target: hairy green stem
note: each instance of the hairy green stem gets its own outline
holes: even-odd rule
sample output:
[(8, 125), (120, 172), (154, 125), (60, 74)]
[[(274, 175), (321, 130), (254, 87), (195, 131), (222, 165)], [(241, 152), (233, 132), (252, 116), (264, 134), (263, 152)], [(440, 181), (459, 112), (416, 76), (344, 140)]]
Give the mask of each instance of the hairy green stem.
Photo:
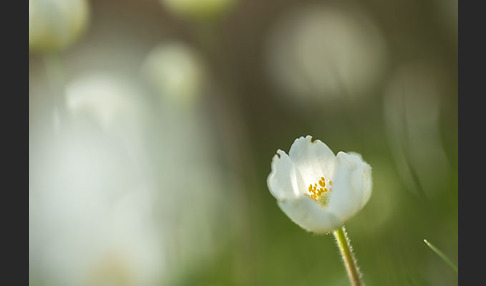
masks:
[(343, 227), (334, 231), (333, 232), (335, 238), (348, 274), (350, 281), (353, 286), (363, 286), (364, 284), (362, 280), (362, 276), (357, 265), (356, 259), (352, 250), (352, 248), (344, 226)]

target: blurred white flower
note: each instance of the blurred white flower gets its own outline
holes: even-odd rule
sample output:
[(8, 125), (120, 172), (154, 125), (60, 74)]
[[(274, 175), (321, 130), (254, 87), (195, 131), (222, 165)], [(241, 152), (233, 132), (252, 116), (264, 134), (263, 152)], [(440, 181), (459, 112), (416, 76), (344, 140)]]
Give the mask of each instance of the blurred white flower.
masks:
[(267, 181), (270, 192), (275, 197), (280, 208), (289, 218), (305, 230), (317, 233), (326, 233), (341, 227), (349, 219), (365, 206), (371, 195), (372, 186), (371, 167), (363, 161), (361, 155), (353, 153), (338, 152), (336, 156), (324, 143), (319, 140), (312, 141), (311, 136), (297, 138), (292, 145), (288, 156), (283, 150), (278, 150), (272, 161), (272, 169)]
[(32, 147), (29, 175), (31, 208), (29, 214), (29, 257), (33, 260), (32, 271), (38, 272), (53, 285), (155, 285), (165, 271), (164, 236), (158, 231), (159, 227), (154, 219), (153, 201), (156, 197), (156, 188), (153, 178), (144, 172), (148, 166), (139, 167), (141, 162), (129, 154), (124, 147), (119, 145), (116, 137), (104, 133), (90, 125), (64, 125), (61, 130), (41, 144)]
[(85, 0), (29, 0), (29, 50), (39, 52), (57, 51), (65, 49), (78, 39), (85, 30), (89, 20), (89, 2)]
[(192, 19), (202, 19), (213, 18), (223, 14), (237, 1), (235, 0), (160, 0), (163, 5), (170, 11), (175, 14), (180, 16), (185, 17)]
[(80, 118), (84, 116), (89, 117), (102, 127), (105, 131), (118, 128), (128, 128), (132, 129), (140, 128), (146, 123), (147, 117), (147, 95), (135, 83), (114, 73), (104, 72), (90, 72), (90, 73), (80, 76), (67, 83), (66, 88), (66, 107), (72, 117)]
[(168, 41), (154, 47), (149, 53), (145, 59), (142, 66), (142, 74), (149, 84), (154, 87), (161, 96), (169, 100), (174, 104), (187, 105), (193, 104), (201, 95), (205, 87), (206, 81), (206, 70), (202, 59), (195, 50), (181, 42), (173, 41)]
[[(45, 124), (32, 126), (40, 135), (30, 141), (29, 190), (31, 208), (29, 214), (29, 255), (32, 260), (31, 272), (53, 285), (156, 285), (166, 273), (166, 237), (170, 231), (162, 231), (155, 216), (156, 209), (154, 202), (159, 194), (149, 155), (146, 149), (147, 99), (134, 82), (121, 79), (111, 73), (91, 73), (68, 82), (62, 108), (65, 112), (59, 115), (57, 130), (51, 133)], [(50, 115), (48, 110), (32, 115), (38, 120)]]
[[(131, 80), (116, 73), (104, 72), (91, 72), (75, 78), (66, 84), (65, 100), (66, 108), (72, 124), (93, 124), (88, 128), (99, 128), (108, 135), (113, 136), (119, 145), (124, 147), (126, 153), (131, 155), (135, 163), (140, 167), (147, 165), (149, 159), (145, 149), (144, 140), (149, 128), (151, 110), (149, 106), (149, 95), (139, 86), (135, 80)], [(64, 124), (61, 120), (58, 125)]]
[(342, 7), (327, 5), (312, 5), (290, 11), (282, 20), (277, 22), (269, 37), (267, 49), (267, 65), (270, 78), (280, 92), (288, 96), (292, 104), (296, 102), (302, 104), (326, 101), (345, 96), (359, 97), (367, 94), (381, 79), (384, 74), (387, 58), (387, 49), (384, 38), (377, 27), (366, 13), (360, 11), (354, 7)]

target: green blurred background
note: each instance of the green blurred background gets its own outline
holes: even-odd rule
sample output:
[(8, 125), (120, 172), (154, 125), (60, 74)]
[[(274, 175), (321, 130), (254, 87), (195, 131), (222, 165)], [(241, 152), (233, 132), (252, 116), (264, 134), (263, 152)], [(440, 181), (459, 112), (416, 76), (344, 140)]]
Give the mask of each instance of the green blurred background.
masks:
[(454, 261), (458, 262), (458, 228), (457, 1), (419, 0), (310, 1), (282, 0), (115, 0), (29, 0), (29, 285), (350, 285), (332, 235), (316, 235), (302, 230), (279, 209), (266, 184), (272, 157), (279, 148), (287, 152), (296, 137), (310, 135), (325, 142), (333, 151), (357, 151), (373, 168), (373, 194), (365, 208), (345, 224), (366, 285), (458, 285), (458, 274), (425, 245), (425, 238)]

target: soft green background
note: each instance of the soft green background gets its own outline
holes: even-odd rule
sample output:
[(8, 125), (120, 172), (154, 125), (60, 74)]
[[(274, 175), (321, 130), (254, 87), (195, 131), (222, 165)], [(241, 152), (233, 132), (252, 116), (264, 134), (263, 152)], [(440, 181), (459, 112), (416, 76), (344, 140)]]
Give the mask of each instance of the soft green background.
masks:
[[(332, 235), (317, 235), (306, 232), (290, 221), (279, 209), (266, 185), (271, 159), (278, 148), (288, 152), (296, 137), (310, 135), (325, 142), (335, 153), (342, 151), (357, 151), (373, 168), (373, 191), (370, 201), (361, 212), (345, 224), (367, 285), (458, 285), (458, 275), (422, 241), (426, 239), (458, 263), (457, 115), (457, 1), (386, 0), (346, 1), (349, 6), (361, 8), (381, 31), (387, 48), (386, 71), (368, 91), (352, 102), (344, 99), (330, 103), (323, 101), (305, 101), (301, 106), (287, 99), (269, 77), (266, 62), (268, 56), (267, 41), (274, 25), (280, 17), (309, 3), (326, 4), (330, 1), (298, 1), (254, 0), (238, 1), (220, 21), (194, 20), (174, 15), (156, 0), (91, 1), (91, 16), (88, 30), (73, 46), (61, 53), (66, 82), (82, 73), (102, 68), (121, 71), (129, 76), (134, 74), (144, 56), (155, 44), (174, 39), (182, 41), (201, 53), (209, 68), (212, 86), (202, 96), (197, 106), (205, 118), (222, 176), (228, 178), (228, 192), (223, 192), (217, 203), (223, 205), (217, 215), (223, 219), (213, 221), (206, 227), (214, 229), (214, 249), (192, 264), (190, 254), (184, 266), (171, 266), (160, 285), (350, 285)], [(35, 151), (45, 131), (40, 123), (55, 103), (44, 94), (48, 87), (42, 54), (31, 53), (29, 57), (30, 99), (30, 148)], [(411, 81), (404, 81), (401, 91), (406, 103), (387, 104), (387, 88), (396, 71), (409, 64), (415, 65)], [(41, 260), (30, 259), (30, 285), (57, 285), (55, 277), (45, 278)], [(147, 152), (153, 158), (158, 158), (159, 141), (152, 141)], [(31, 169), (44, 163), (36, 157), (31, 159)], [(189, 244), (198, 248), (198, 238), (195, 234)], [(164, 171), (163, 167), (154, 162), (155, 173)], [(188, 133), (187, 138), (197, 145), (199, 141)], [(35, 185), (31, 185), (31, 196), (35, 197)], [(185, 152), (175, 146), (173, 152)], [(30, 228), (37, 227), (32, 219)], [(116, 285), (131, 285), (129, 281)]]

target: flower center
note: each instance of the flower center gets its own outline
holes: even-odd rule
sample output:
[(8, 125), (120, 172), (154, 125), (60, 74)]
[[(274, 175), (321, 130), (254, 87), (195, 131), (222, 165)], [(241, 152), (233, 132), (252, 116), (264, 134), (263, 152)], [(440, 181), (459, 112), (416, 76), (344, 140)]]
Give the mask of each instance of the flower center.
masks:
[(318, 183), (310, 184), (308, 188), (309, 196), (321, 204), (321, 205), (326, 206), (328, 201), (328, 197), (332, 187), (332, 182), (333, 181), (329, 180), (327, 186), (326, 183), (326, 179), (322, 176), (318, 181)]

